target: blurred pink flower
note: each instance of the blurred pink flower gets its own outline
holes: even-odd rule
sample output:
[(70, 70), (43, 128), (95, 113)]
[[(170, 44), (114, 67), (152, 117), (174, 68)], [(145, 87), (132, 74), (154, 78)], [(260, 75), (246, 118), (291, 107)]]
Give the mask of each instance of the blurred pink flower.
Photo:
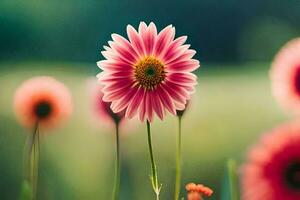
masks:
[(279, 52), (276, 56), (272, 64), (272, 67), (270, 73), (270, 78), (271, 76), (273, 94), (281, 105), (288, 110), (293, 112), (296, 114), (300, 114), (300, 38), (292, 40), (285, 45)]
[(242, 177), (241, 181), (242, 185), (242, 200), (272, 200), (276, 199), (285, 200), (300, 200), (300, 125), (299, 121), (279, 126), (263, 136), (260, 140), (250, 151), (246, 162), (242, 168)]
[(166, 109), (171, 113), (176, 115), (176, 110), (183, 110), (188, 99), (190, 99), (190, 95), (194, 92), (197, 81), (197, 77), (191, 72), (195, 70), (199, 67), (199, 61), (191, 58), (195, 55), (196, 51), (189, 49), (190, 45), (183, 45), (188, 37), (184, 36), (175, 39), (175, 28), (170, 25), (158, 33), (155, 24), (151, 22), (148, 26), (142, 21), (137, 32), (131, 25), (127, 25), (127, 33), (129, 40), (117, 34), (112, 34), (112, 41), (108, 42), (109, 46), (104, 46), (105, 51), (101, 51), (106, 60), (99, 61), (97, 64), (104, 71), (97, 75), (100, 82), (103, 86), (103, 100), (111, 103), (111, 109), (115, 112), (126, 111), (125, 116), (131, 118), (139, 114), (141, 121), (148, 120), (152, 122), (155, 114), (161, 119), (163, 119)]
[(98, 80), (93, 77), (93, 78), (89, 78), (87, 81), (88, 90), (90, 95), (91, 109), (94, 114), (97, 118), (103, 122), (102, 124), (111, 123), (109, 124), (114, 124), (115, 122), (119, 122), (123, 120), (125, 115), (125, 112), (115, 113), (109, 108), (111, 103), (103, 101), (102, 98), (103, 98), (103, 94), (101, 90), (103, 87), (96, 81)]
[(70, 93), (68, 89), (62, 83), (51, 77), (42, 76), (40, 77), (35, 77), (24, 82), (17, 90), (15, 94), (14, 101), (14, 109), (18, 119), (22, 125), (26, 127), (31, 128), (38, 122), (41, 127), (45, 127), (49, 128), (57, 125), (68, 118), (72, 111), (72, 101)]

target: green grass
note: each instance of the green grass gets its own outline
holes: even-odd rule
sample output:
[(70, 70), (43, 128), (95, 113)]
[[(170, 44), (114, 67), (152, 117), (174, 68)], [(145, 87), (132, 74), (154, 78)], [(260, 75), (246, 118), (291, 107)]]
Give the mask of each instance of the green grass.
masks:
[[(9, 63), (0, 65), (0, 68), (5, 67), (0, 73), (0, 185), (7, 189), (0, 192), (0, 199), (15, 199), (21, 186), (21, 169), (22, 151), (27, 131), (22, 129), (15, 120), (12, 105), (14, 92), (20, 83), (26, 79), (36, 75), (51, 75), (64, 82), (72, 91), (74, 102), (74, 114), (66, 125), (45, 135), (42, 140), (40, 183), (40, 197), (44, 200), (52, 199), (79, 200), (110, 199), (113, 185), (114, 143), (111, 131), (107, 126), (95, 125), (91, 117), (88, 104), (89, 100), (86, 89), (86, 79), (90, 76), (95, 76), (97, 70), (89, 70), (93, 64), (64, 64), (22, 63), (16, 64)], [(210, 199), (219, 199), (220, 188), (224, 171), (223, 167), (228, 158), (234, 158), (241, 163), (248, 147), (251, 143), (255, 142), (260, 134), (287, 119), (271, 95), (268, 73), (268, 64), (253, 64), (234, 66), (217, 65), (213, 66), (203, 64), (198, 73), (199, 81), (196, 93), (189, 109), (183, 119), (183, 185), (189, 182), (196, 182), (205, 184), (215, 189), (215, 195)], [(149, 179), (150, 169), (150, 164), (147, 146), (146, 125), (136, 121), (136, 127), (129, 129), (132, 133), (124, 135), (121, 140), (122, 170), (121, 199), (139, 199), (150, 200), (154, 198)], [(157, 162), (159, 179), (162, 184), (161, 200), (168, 200), (172, 198), (174, 185), (175, 165), (175, 149), (176, 119), (168, 114), (166, 120), (162, 122), (156, 119), (153, 125), (153, 146)], [(184, 187), (180, 193), (184, 195)]]

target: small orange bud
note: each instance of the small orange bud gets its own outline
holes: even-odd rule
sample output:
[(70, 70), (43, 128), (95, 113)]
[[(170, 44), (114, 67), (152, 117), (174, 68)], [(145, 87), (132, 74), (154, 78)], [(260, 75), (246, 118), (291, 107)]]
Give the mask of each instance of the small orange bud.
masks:
[(186, 189), (188, 192), (195, 191), (197, 186), (195, 183), (190, 183), (186, 185)]
[(189, 200), (203, 200), (202, 195), (208, 197), (209, 197), (213, 194), (213, 190), (208, 187), (205, 186), (201, 184), (190, 183), (186, 185), (186, 189), (188, 193), (187, 198)]

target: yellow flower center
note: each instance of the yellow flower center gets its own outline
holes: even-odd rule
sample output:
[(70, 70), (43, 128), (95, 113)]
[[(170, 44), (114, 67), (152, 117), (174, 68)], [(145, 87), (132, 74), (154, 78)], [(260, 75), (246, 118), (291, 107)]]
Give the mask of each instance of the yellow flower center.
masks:
[(134, 65), (135, 69), (134, 72), (134, 76), (138, 84), (146, 89), (150, 90), (154, 88), (160, 84), (165, 79), (166, 75), (165, 68), (162, 62), (155, 58), (151, 56), (149, 56), (142, 59)]

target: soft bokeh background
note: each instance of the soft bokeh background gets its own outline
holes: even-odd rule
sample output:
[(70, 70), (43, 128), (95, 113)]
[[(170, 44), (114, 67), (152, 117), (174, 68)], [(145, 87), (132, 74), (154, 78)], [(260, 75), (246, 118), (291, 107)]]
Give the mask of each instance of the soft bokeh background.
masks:
[[(300, 0), (283, 1), (279, 0), (254, 0), (250, 1), (228, 0), (145, 1), (89, 0), (38, 1), (34, 0), (0, 0), (0, 168), (0, 200), (13, 200), (18, 198), (22, 176), (22, 156), (26, 135), (29, 131), (24, 129), (16, 122), (12, 108), (12, 101), (15, 90), (21, 82), (35, 75), (51, 75), (64, 82), (72, 91), (75, 107), (74, 115), (65, 126), (46, 134), (42, 141), (39, 200), (84, 200), (111, 199), (114, 171), (114, 152), (113, 129), (101, 128), (101, 120), (96, 126), (92, 117), (86, 87), (86, 79), (91, 76), (95, 76), (99, 71), (95, 63), (102, 58), (100, 51), (110, 38), (112, 31), (125, 35), (125, 27), (129, 23), (136, 27), (141, 20), (148, 22), (154, 21), (160, 29), (169, 24), (176, 26), (177, 35), (189, 35), (188, 41), (197, 52), (196, 58), (202, 62), (202, 67), (198, 70), (199, 84), (193, 101), (183, 120), (183, 184), (192, 181), (207, 184), (215, 190), (215, 195), (210, 199), (219, 199), (225, 163), (228, 158), (234, 158), (241, 164), (248, 147), (261, 133), (279, 123), (286, 121), (289, 117), (279, 108), (271, 94), (268, 71), (273, 56), (286, 41), (300, 35)], [(149, 178), (150, 170), (145, 125), (137, 122), (136, 127), (129, 130), (133, 133), (122, 136), (122, 170), (121, 199), (153, 199)], [(172, 199), (174, 182), (176, 118), (169, 115), (163, 123), (157, 119), (153, 125), (153, 144), (158, 167), (160, 180), (163, 185), (162, 200)]]

